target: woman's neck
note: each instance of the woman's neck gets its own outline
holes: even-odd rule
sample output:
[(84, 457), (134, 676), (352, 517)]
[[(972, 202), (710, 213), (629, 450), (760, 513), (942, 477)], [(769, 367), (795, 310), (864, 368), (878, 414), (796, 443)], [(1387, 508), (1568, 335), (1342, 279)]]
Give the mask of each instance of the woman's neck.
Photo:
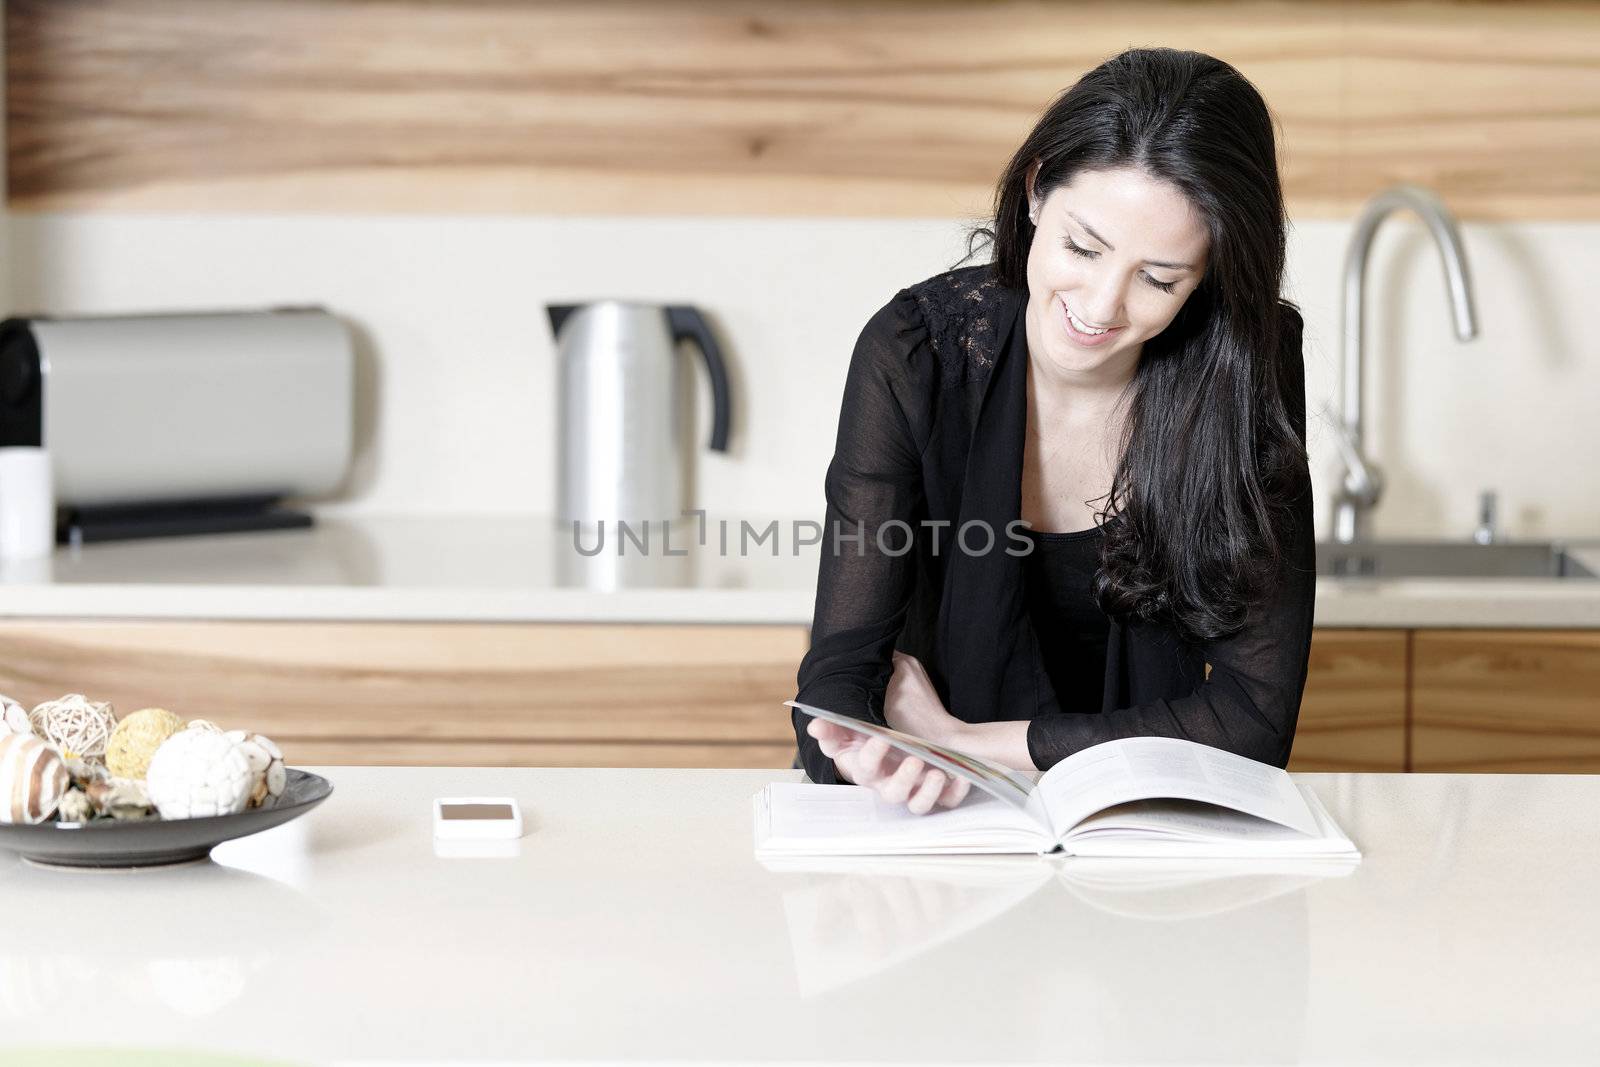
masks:
[(1070, 416), (1073, 420), (1084, 419), (1112, 421), (1112, 417), (1128, 394), (1128, 386), (1134, 378), (1132, 374), (1111, 378), (1086, 380), (1077, 376), (1061, 374), (1041, 360), (1029, 359), (1028, 387), (1036, 405), (1044, 410)]
[(1140, 350), (1117, 354), (1105, 363), (1085, 370), (1073, 370), (1060, 367), (1047, 358), (1037, 358), (1032, 354), (1045, 351), (1031, 312), (1025, 322), (1029, 350), (1028, 371), (1029, 388), (1033, 396), (1047, 408), (1087, 413), (1109, 413), (1125, 394), (1136, 373), (1140, 355)]

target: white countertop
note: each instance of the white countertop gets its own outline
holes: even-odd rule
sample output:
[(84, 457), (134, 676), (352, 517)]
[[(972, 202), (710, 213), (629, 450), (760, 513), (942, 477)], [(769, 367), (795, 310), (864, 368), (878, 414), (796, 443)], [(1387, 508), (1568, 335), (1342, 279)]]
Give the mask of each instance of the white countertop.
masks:
[[(920, 867), (837, 860), (833, 871), (774, 873), (753, 859), (750, 796), (764, 783), (796, 772), (326, 767), (333, 797), (299, 821), (219, 847), (206, 863), (126, 873), (35, 869), (0, 851), (0, 893), (8, 916), (0, 943), (0, 1047), (171, 1046), (321, 1063), (622, 1061), (987, 1063), (1084, 1062), (1524, 1063), (1591, 1062), (1600, 1043), (1599, 776), (1303, 774), (1366, 856), (1347, 877), (1271, 875), (1222, 864), (1151, 889), (1099, 861), (972, 857)], [(515, 795), (529, 823), (510, 857), (439, 858), (430, 842), (430, 800), (437, 795)]]
[[(577, 622), (755, 623), (810, 625), (820, 546), (800, 544), (811, 534), (794, 519), (747, 520), (753, 530), (741, 552), (741, 519), (710, 516), (705, 546), (697, 544), (697, 526), (675, 535), (668, 556), (658, 537), (646, 551), (610, 536), (602, 553), (586, 557), (574, 547), (571, 530), (546, 519), (494, 516), (324, 518), (312, 529), (106, 543), (59, 549), (50, 559), (0, 564), (0, 616), (25, 617)], [(1335, 627), (1600, 627), (1600, 580), (1446, 580), (1356, 581), (1323, 579), (1318, 584), (1316, 624)], [(1580, 559), (1600, 571), (1600, 544), (1580, 548)], [(764, 541), (756, 539), (771, 522), (778, 525)]]

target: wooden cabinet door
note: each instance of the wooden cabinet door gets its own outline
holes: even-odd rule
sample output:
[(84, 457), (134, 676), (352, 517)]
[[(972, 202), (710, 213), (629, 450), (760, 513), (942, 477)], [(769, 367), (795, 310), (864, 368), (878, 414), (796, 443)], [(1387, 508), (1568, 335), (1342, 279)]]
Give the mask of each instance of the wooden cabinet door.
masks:
[(1419, 771), (1600, 772), (1600, 631), (1457, 631), (1423, 630), (1414, 634), (1412, 685), (1413, 769)]
[(291, 764), (790, 767), (795, 739), (784, 702), (795, 694), (795, 673), (807, 646), (807, 628), (791, 626), (464, 623), (100, 621), (31, 619), (0, 622), (0, 690), (29, 706), (70, 691), (112, 702), (120, 715), (152, 704), (231, 728), (255, 729), (277, 740)]
[(1406, 769), (1407, 631), (1319, 629), (1314, 632), (1307, 681), (1289, 767), (1296, 771), (1401, 771)]

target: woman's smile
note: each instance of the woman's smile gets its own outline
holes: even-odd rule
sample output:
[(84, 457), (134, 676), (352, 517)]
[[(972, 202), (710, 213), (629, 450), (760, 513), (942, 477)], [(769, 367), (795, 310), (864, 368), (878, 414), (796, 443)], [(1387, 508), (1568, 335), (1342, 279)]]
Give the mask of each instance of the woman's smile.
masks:
[(1064, 325), (1064, 329), (1070, 340), (1083, 347), (1094, 347), (1107, 343), (1125, 328), (1120, 326), (1096, 331), (1092, 331), (1076, 317), (1064, 297), (1058, 297), (1058, 303), (1062, 310), (1061, 319)]

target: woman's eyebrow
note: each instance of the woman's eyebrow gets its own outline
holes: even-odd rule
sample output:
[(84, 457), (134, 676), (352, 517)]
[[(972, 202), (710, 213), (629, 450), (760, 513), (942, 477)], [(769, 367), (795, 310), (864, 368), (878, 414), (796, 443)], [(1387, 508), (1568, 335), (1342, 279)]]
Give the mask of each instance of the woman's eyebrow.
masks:
[[(1084, 220), (1072, 212), (1068, 212), (1069, 217), (1075, 220), (1090, 236), (1110, 250), (1115, 252), (1115, 247), (1098, 233)], [(1190, 271), (1194, 269), (1190, 264), (1170, 262), (1147, 260), (1148, 265), (1177, 270)]]

